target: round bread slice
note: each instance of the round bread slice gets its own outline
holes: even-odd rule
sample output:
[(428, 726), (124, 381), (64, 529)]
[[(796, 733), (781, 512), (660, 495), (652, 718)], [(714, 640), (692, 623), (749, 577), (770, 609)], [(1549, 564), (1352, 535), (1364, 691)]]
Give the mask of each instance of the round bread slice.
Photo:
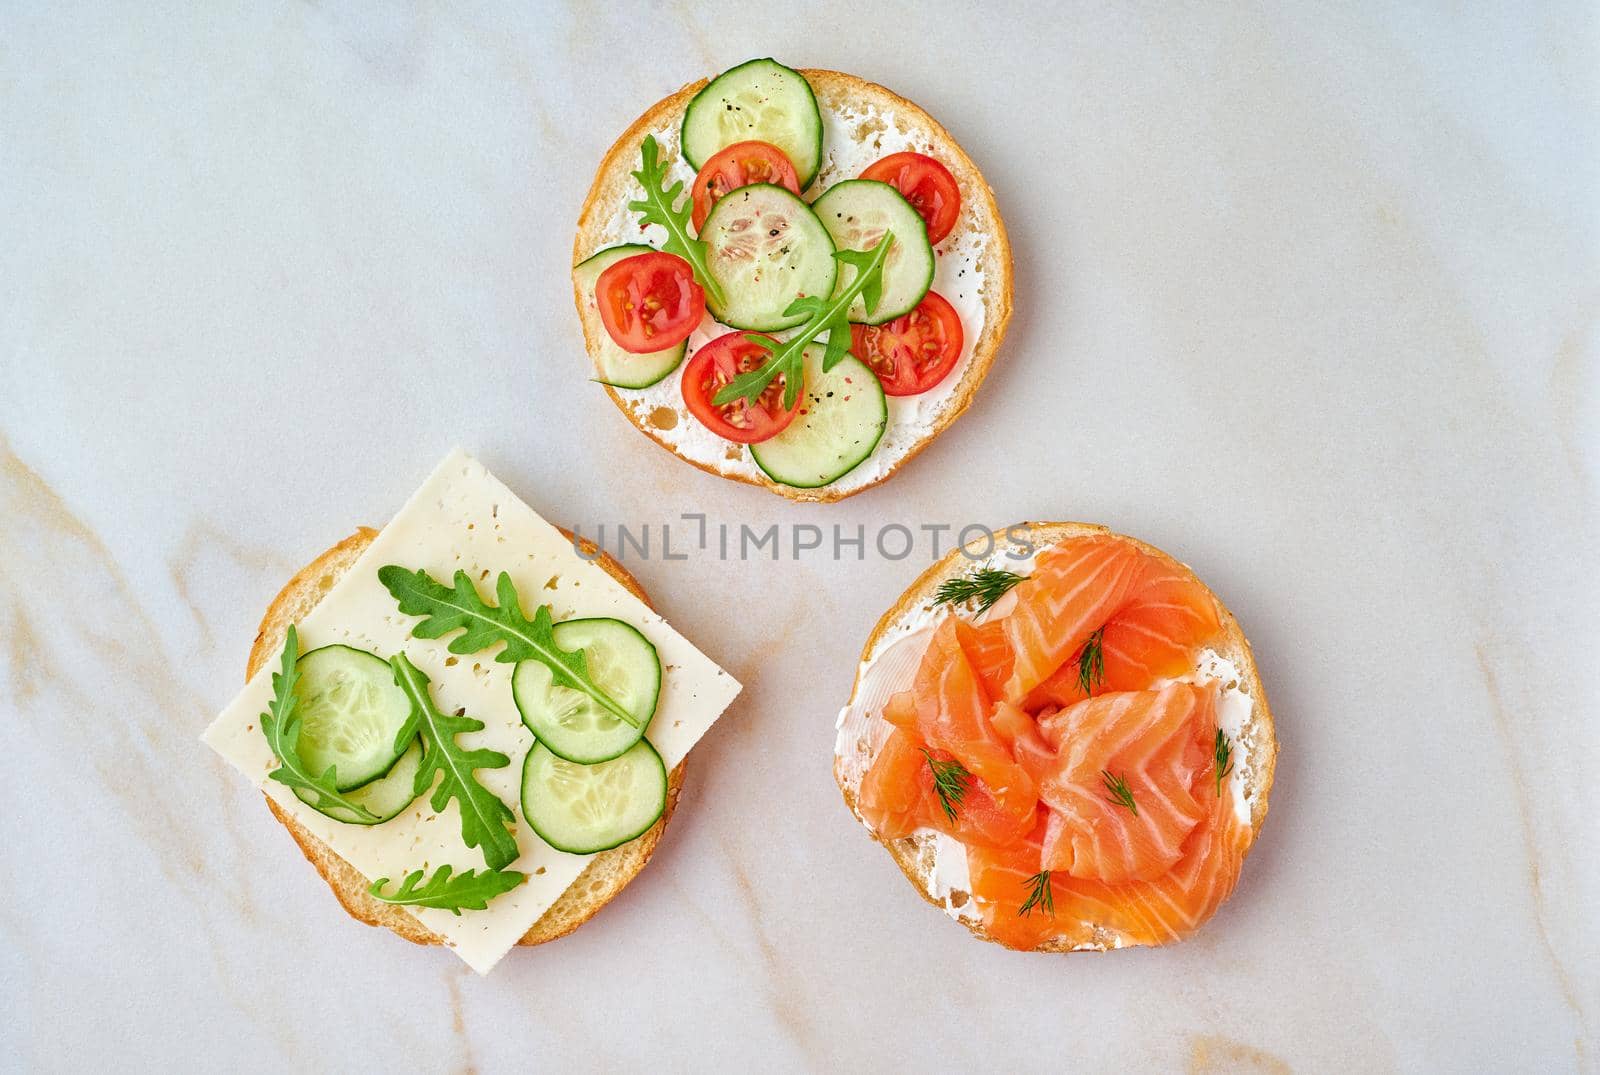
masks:
[[(595, 855), (575, 881), (517, 942), (521, 946), (537, 945), (563, 937), (589, 920), (636, 876), (653, 853), (676, 806), (683, 781), (685, 763), (680, 763), (670, 774), (665, 812), (659, 821), (643, 835), (629, 843)], [(278, 593), (264, 615), (249, 656), (246, 680), (280, 652), (289, 625), (303, 619), (351, 566), (376, 536), (378, 531), (363, 527), (307, 564)], [(368, 925), (384, 926), (414, 944), (437, 945), (445, 942), (402, 908), (377, 901), (368, 892), (366, 879), (266, 795), (265, 800), (274, 815), (288, 830), (349, 915)], [(618, 561), (581, 538), (580, 547), (612, 576), (642, 602), (651, 603), (637, 580)], [(569, 541), (574, 535), (563, 529)]]
[[(951, 134), (919, 106), (883, 87), (846, 73), (804, 68), (824, 118), (823, 164), (807, 195), (816, 196), (839, 180), (854, 178), (860, 167), (841, 172), (828, 138), (841, 135), (875, 159), (906, 147), (935, 157), (949, 169), (960, 187), (962, 207), (954, 229), (935, 249), (937, 263), (969, 257), (960, 286), (976, 286), (976, 307), (982, 309), (983, 325), (976, 334), (963, 318), (968, 353), (944, 382), (918, 397), (889, 397), (889, 425), (872, 455), (850, 472), (821, 488), (801, 489), (773, 482), (753, 463), (746, 448), (719, 439), (699, 425), (682, 403), (680, 369), (649, 390), (627, 390), (604, 385), (609, 397), (638, 429), (658, 444), (706, 472), (769, 489), (794, 501), (835, 501), (883, 483), (967, 410), (993, 362), (1012, 314), (1012, 257), (1008, 237), (990, 185)], [(678, 161), (679, 128), (687, 103), (709, 81), (702, 78), (652, 106), (622, 134), (603, 159), (581, 212), (574, 243), (574, 266), (606, 247), (643, 240), (627, 203), (640, 195), (632, 172), (639, 167), (639, 148), (646, 134), (656, 134), (664, 160)], [(589, 353), (594, 356), (604, 330), (587, 310), (592, 301), (574, 276), (574, 296)], [(692, 170), (682, 163), (669, 177), (692, 179)], [(936, 274), (935, 289), (946, 293), (944, 268)], [(702, 339), (691, 337), (691, 350)]]
[[(1126, 541), (1144, 552), (1190, 569), (1154, 546), (1095, 524), (1068, 522), (1028, 522), (997, 530), (952, 551), (924, 572), (878, 622), (865, 644), (847, 708), (854, 705), (863, 684), (865, 668), (884, 643), (932, 608), (937, 589), (945, 580), (966, 574), (988, 557), (995, 566), (1006, 566), (1000, 555), (1009, 546), (1021, 546), (1023, 538), (1039, 551), (1070, 538), (1105, 534)], [(1249, 644), (1232, 613), (1214, 593), (1222, 634), (1208, 646), (1239, 669), (1238, 688), (1252, 700), (1250, 717), (1235, 747), (1238, 771), (1243, 775), (1245, 799), (1251, 810), (1251, 848), (1266, 817), (1278, 750), (1274, 722)], [(962, 907), (969, 894), (956, 892), (954, 904), (935, 892), (935, 837), (922, 831), (901, 839), (882, 839), (867, 829), (870, 836), (884, 846), (916, 890), (930, 903), (944, 911)], [(838, 750), (846, 746), (843, 733), (836, 747), (835, 776), (849, 810), (862, 821), (857, 802), (860, 774), (872, 759), (858, 756), (850, 765)], [(1093, 942), (1088, 944), (1066, 940), (1049, 940), (1033, 950), (1050, 952), (1103, 951), (1118, 947), (1114, 933), (1092, 922)], [(980, 939), (998, 943), (978, 917), (964, 916), (956, 918)]]

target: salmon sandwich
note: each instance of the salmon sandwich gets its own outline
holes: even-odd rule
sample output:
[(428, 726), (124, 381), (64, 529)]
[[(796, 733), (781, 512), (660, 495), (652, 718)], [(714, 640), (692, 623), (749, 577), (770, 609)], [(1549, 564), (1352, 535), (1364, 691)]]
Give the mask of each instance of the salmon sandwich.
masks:
[(840, 713), (834, 773), (850, 808), (925, 897), (980, 937), (1016, 949), (1055, 952), (1166, 944), (1192, 935), (1229, 897), (1266, 816), (1277, 751), (1273, 721), (1249, 645), (1231, 613), (1188, 568), (1143, 542), (1083, 523), (1019, 525), (953, 552), (924, 575), (880, 621), (865, 646), (850, 702)]

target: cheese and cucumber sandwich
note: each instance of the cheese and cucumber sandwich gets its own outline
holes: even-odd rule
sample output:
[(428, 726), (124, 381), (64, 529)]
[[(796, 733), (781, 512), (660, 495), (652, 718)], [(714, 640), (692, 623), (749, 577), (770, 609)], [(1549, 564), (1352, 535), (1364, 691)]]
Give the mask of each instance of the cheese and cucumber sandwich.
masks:
[(1193, 935), (1232, 893), (1266, 816), (1278, 752), (1273, 719), (1249, 644), (1232, 614), (1190, 569), (1150, 545), (1097, 526), (1072, 522), (1017, 525), (959, 548), (926, 572), (880, 620), (863, 651), (851, 699), (839, 715), (834, 772), (848, 806), (924, 896), (981, 938), (1021, 950), (1059, 952), (1167, 944)]
[(885, 481), (965, 411), (994, 360), (1012, 311), (1012, 262), (1007, 235), (988, 183), (951, 135), (920, 107), (876, 84), (833, 71), (794, 69), (760, 58), (687, 86), (651, 107), (616, 141), (602, 162), (578, 221), (572, 269), (576, 304), (594, 378), (638, 430), (698, 468), (800, 500), (834, 501)]
[(687, 752), (739, 692), (739, 685), (655, 613), (636, 580), (611, 557), (544, 521), (475, 460), (453, 452), (382, 531), (361, 528), (298, 572), (270, 604), (250, 654), (247, 685), (205, 733), (204, 740), (263, 790), (269, 806), (351, 916), (420, 944), (445, 944), (482, 974), (510, 948), (553, 940), (582, 925), (636, 876), (650, 857), (678, 800)]

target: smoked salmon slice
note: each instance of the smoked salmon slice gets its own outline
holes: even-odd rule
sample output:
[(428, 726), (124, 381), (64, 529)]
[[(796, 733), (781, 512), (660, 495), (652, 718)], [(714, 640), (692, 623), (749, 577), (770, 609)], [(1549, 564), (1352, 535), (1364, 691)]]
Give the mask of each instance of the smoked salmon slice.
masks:
[[(1154, 879), (1171, 868), (1181, 858), (1183, 843), (1210, 808), (1208, 778), (1215, 727), (1215, 686), (1173, 682), (1158, 690), (1112, 693), (1078, 703), (1041, 722), (1040, 732), (1057, 750), (1051, 771), (1039, 781), (1040, 795), (1051, 811), (1042, 850), (1041, 868), (1112, 883)], [(1118, 784), (1123, 798), (1109, 787)]]
[(1182, 675), (1191, 668), (1191, 655), (1196, 647), (1214, 638), (1221, 630), (1215, 599), (1189, 570), (1164, 558), (1146, 557), (1143, 572), (1131, 601), (1106, 623), (1102, 641), (1105, 673), (1102, 686), (1109, 691), (1139, 690), (1159, 679)]
[(991, 698), (1003, 698), (1005, 681), (1011, 676), (1013, 660), (1010, 644), (1007, 640), (1003, 620), (996, 618), (974, 625), (966, 636), (968, 657)]
[(933, 750), (921, 745), (913, 734), (896, 727), (863, 779), (857, 806), (862, 817), (882, 839), (907, 837), (921, 828), (946, 833), (969, 847), (1008, 847), (1027, 837), (1027, 827), (1004, 809), (976, 776), (963, 782), (958, 801), (947, 812), (935, 788), (934, 765), (956, 760), (947, 751)]
[[(1182, 675), (1190, 669), (1194, 651), (1222, 630), (1214, 600), (1204, 586), (1185, 568), (1164, 558), (1144, 555), (1140, 577), (1132, 589), (1127, 603), (1106, 620), (1099, 640), (1103, 673), (1094, 682), (1095, 693), (1140, 690), (1160, 679)], [(1079, 671), (1082, 646), (1029, 695), (1024, 705), (1033, 710), (1047, 704), (1066, 707), (1086, 697)], [(992, 654), (986, 659), (997, 664), (1004, 658)]]
[[(1014, 757), (1036, 784), (1053, 774), (1056, 763), (1056, 749), (1044, 738), (1039, 726), (1046, 717), (1042, 715), (1039, 722), (1025, 711), (1003, 700), (997, 703), (991, 721), (998, 733), (1009, 743)], [(1052, 708), (1049, 717), (1056, 712)]]
[(988, 934), (1005, 946), (1022, 950), (1032, 949), (1047, 941), (1058, 941), (1069, 948), (1091, 940), (1090, 919), (1075, 919), (1061, 914), (1054, 895), (1063, 887), (1053, 876), (1042, 879), (1050, 891), (1049, 901), (1038, 901), (1035, 890), (1041, 878), (1040, 858), (1049, 814), (1047, 807), (1040, 807), (1034, 829), (1025, 841), (1009, 849), (968, 848), (967, 859), (970, 887)]
[(1020, 702), (1082, 649), (1089, 636), (1107, 623), (1127, 603), (1140, 576), (1146, 556), (1130, 543), (1107, 537), (1090, 537), (1065, 542), (1039, 553), (1033, 574), (1015, 587), (1016, 600), (1011, 610), (1000, 620), (1012, 657), (1012, 667), (1001, 692), (1009, 701)]
[(972, 627), (952, 615), (941, 620), (934, 630), (915, 677), (909, 703), (892, 698), (884, 718), (914, 734), (921, 743), (934, 750), (947, 752), (980, 781), (1001, 812), (1014, 819), (1019, 836), (1026, 832), (1038, 797), (1033, 781), (1015, 759), (1006, 740), (998, 734), (989, 719), (992, 703), (962, 644), (971, 642)]
[(1235, 816), (1229, 795), (1214, 796), (1203, 821), (1189, 833), (1177, 863), (1159, 878), (1111, 884), (1052, 871), (1045, 880), (1049, 893), (1048, 905), (1037, 902), (1024, 913), (1043, 872), (1040, 863), (1049, 809), (1041, 807), (1039, 821), (1027, 840), (1011, 848), (969, 848), (968, 855), (969, 881), (988, 934), (1005, 946), (1028, 950), (1050, 940), (1069, 947), (1098, 941), (1091, 923), (1111, 932), (1119, 945), (1161, 945), (1188, 937), (1216, 911), (1236, 886), (1252, 830)]
[(896, 839), (911, 835), (923, 822), (926, 814), (922, 802), (922, 786), (916, 769), (926, 763), (912, 736), (897, 727), (877, 753), (872, 765), (861, 781), (857, 809), (873, 831), (885, 839)]
[(1059, 914), (1082, 915), (1120, 933), (1126, 943), (1160, 945), (1188, 937), (1215, 913), (1235, 888), (1251, 838), (1251, 828), (1237, 818), (1229, 795), (1212, 796), (1211, 810), (1204, 823), (1190, 833), (1178, 862), (1158, 879), (1114, 884), (1064, 877), (1057, 889)]

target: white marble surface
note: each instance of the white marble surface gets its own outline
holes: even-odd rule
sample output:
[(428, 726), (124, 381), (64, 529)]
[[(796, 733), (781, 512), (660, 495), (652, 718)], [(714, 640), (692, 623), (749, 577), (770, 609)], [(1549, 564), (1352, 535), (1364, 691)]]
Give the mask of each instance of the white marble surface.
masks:
[[(1600, 711), (1596, 691), (1600, 62), (1592, 4), (1417, 11), (1086, 7), (1030, 23), (951, 3), (934, 15), (870, 4), (644, 8), (256, 4), (128, 5), (10, 2), (0, 8), (0, 647), (5, 883), (0, 908), (0, 1067), (291, 1070), (947, 1069), (1594, 1070), (1600, 1061)], [(693, 757), (685, 804), (654, 863), (603, 916), (564, 942), (511, 956), (490, 978), (348, 920), (253, 794), (196, 736), (239, 684), (256, 617), (289, 571), (359, 523), (382, 523), (448, 447), (459, 441), (553, 519), (586, 526), (706, 511), (713, 522), (922, 523), (1074, 518), (1104, 521), (1181, 554), (1233, 606), (1257, 645), (1284, 744), (1272, 814), (1236, 897), (1198, 939), (1170, 950), (1040, 959), (981, 945), (919, 901), (843, 809), (829, 775), (832, 724), (865, 632), (922, 562), (638, 563), (667, 615), (749, 687)], [(572, 223), (598, 156), (640, 109), (688, 79), (765, 52), (880, 80), (940, 115), (989, 174), (1016, 242), (1018, 313), (1001, 359), (969, 416), (890, 484), (837, 506), (803, 508), (699, 474), (651, 446), (586, 381), (566, 276)]]

